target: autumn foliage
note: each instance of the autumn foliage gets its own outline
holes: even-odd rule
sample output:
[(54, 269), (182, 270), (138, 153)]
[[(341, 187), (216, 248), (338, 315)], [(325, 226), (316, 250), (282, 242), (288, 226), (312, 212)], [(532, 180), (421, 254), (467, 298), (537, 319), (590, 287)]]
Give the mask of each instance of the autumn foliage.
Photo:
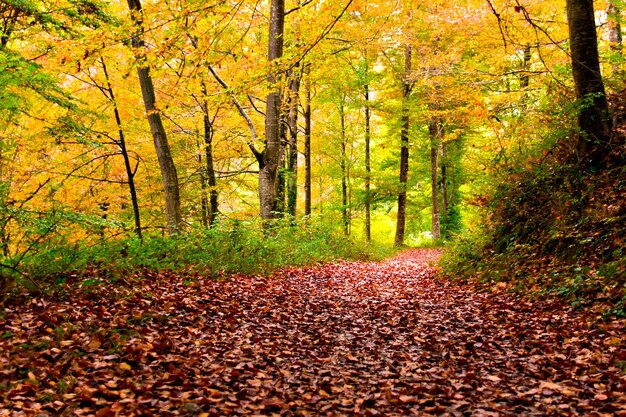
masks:
[(6, 415), (188, 415), (211, 416), (236, 415), (455, 415), (565, 415), (569, 414), (626, 415), (626, 393), (624, 321), (589, 326), (583, 315), (559, 304), (537, 303), (497, 290), (479, 294), (467, 286), (436, 278), (433, 265), (440, 253), (436, 250), (410, 251), (382, 263), (341, 262), (318, 267), (286, 269), (271, 276), (234, 276), (222, 282), (199, 275), (182, 277), (169, 273), (139, 273), (127, 278), (125, 286), (72, 286), (71, 298), (46, 299), (25, 297), (5, 310), (0, 321), (0, 396)]

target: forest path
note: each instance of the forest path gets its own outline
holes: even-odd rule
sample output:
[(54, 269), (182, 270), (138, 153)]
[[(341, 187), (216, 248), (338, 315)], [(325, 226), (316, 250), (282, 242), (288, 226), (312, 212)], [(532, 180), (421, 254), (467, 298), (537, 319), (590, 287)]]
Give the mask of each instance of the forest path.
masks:
[(202, 278), (191, 280), (168, 274), (141, 276), (141, 285), (126, 294), (86, 293), (70, 302), (34, 300), (9, 307), (0, 322), (0, 415), (94, 415), (98, 416), (175, 415), (222, 416), (226, 415), (429, 416), (611, 415), (626, 416), (626, 357), (623, 321), (592, 325), (581, 315), (559, 306), (530, 302), (502, 292), (477, 292), (466, 286), (438, 279), (430, 263), (440, 255), (436, 250), (411, 250), (383, 263), (343, 262), (317, 267), (285, 270), (269, 278), (239, 277), (221, 283)]

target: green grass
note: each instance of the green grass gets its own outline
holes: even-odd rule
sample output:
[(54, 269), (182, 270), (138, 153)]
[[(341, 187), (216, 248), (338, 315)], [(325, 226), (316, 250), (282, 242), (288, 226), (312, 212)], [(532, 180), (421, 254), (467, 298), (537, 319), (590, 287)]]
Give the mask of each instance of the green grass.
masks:
[(43, 244), (22, 260), (19, 267), (22, 275), (15, 275), (16, 282), (28, 275), (28, 281), (21, 282), (27, 287), (33, 282), (45, 288), (67, 283), (80, 279), (82, 291), (89, 292), (101, 284), (121, 280), (138, 270), (170, 270), (180, 273), (220, 277), (230, 274), (269, 274), (285, 266), (303, 266), (343, 259), (373, 260), (382, 259), (394, 252), (390, 247), (356, 242), (345, 236), (330, 223), (318, 217), (294, 224), (288, 220), (279, 220), (269, 228), (263, 228), (259, 221), (223, 221), (210, 229), (188, 229), (181, 235), (172, 237), (148, 233), (142, 242), (133, 235), (120, 238), (93, 238), (68, 244), (63, 241)]

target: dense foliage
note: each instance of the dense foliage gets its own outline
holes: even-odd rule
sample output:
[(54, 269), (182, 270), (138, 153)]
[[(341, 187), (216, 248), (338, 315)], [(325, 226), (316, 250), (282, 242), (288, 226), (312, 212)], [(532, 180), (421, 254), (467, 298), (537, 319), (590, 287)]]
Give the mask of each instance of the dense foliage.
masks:
[[(158, 268), (206, 268), (209, 272), (264, 269), (263, 256), (273, 265), (283, 265), (289, 240), (297, 263), (318, 248), (322, 260), (337, 247), (361, 243), (430, 245), (457, 239), (469, 259), (483, 259), (491, 250), (507, 269), (511, 256), (526, 260), (551, 258), (569, 264), (554, 285), (519, 269), (529, 287), (546, 285), (564, 293), (580, 291), (560, 285), (580, 275), (609, 299), (618, 301), (624, 288), (600, 289), (605, 276), (610, 287), (623, 281), (619, 227), (623, 222), (620, 182), (623, 149), (618, 139), (611, 146), (611, 164), (598, 166), (610, 133), (584, 131), (587, 112), (606, 102), (601, 93), (609, 91), (617, 122), (623, 109), (624, 65), (621, 42), (623, 1), (596, 1), (595, 21), (589, 18), (589, 3), (549, 1), (360, 1), (232, 1), (210, 4), (194, 0), (121, 2), (32, 0), (3, 2), (0, 8), (0, 273), (6, 281), (37, 283), (44, 276), (98, 269), (102, 262), (115, 271), (140, 266)], [(581, 62), (569, 59), (591, 49), (599, 60), (588, 78), (591, 90), (581, 84)], [(580, 16), (586, 25), (596, 25), (599, 42), (587, 45), (578, 24)], [(478, 263), (456, 259), (457, 271)], [(349, 237), (340, 245), (336, 239), (337, 231)], [(608, 123), (608, 113), (603, 111), (600, 129)], [(467, 247), (467, 238), (481, 242)]]
[(596, 308), (608, 314), (626, 315), (626, 255), (623, 250), (626, 237), (626, 202), (623, 197), (626, 184), (626, 154), (623, 148), (624, 125), (616, 129), (615, 145), (613, 151), (605, 155), (604, 168), (600, 171), (585, 171), (565, 160), (552, 157), (539, 164), (531, 171), (512, 174), (511, 181), (500, 186), (489, 202), (490, 219), (473, 237), (460, 239), (449, 252), (444, 263), (448, 274), (455, 276), (475, 277), (485, 282), (500, 282), (522, 291), (543, 295), (557, 295), (565, 297), (578, 306), (597, 303)]

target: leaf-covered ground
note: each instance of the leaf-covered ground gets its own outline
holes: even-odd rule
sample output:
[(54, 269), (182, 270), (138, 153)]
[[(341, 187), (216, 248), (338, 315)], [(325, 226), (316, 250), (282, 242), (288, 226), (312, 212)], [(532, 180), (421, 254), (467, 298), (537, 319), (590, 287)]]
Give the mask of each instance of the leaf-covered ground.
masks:
[(626, 416), (626, 358), (624, 321), (598, 322), (558, 305), (533, 303), (501, 291), (477, 292), (466, 286), (437, 279), (429, 263), (439, 255), (435, 250), (415, 250), (383, 263), (348, 262), (303, 269), (285, 270), (271, 277), (236, 277), (227, 281), (144, 273), (133, 286), (88, 286), (61, 301), (35, 299), (15, 301), (0, 311), (0, 416), (109, 416), (228, 415), (341, 416), (346, 415), (383, 416), (438, 415), (463, 416), (581, 415)]

